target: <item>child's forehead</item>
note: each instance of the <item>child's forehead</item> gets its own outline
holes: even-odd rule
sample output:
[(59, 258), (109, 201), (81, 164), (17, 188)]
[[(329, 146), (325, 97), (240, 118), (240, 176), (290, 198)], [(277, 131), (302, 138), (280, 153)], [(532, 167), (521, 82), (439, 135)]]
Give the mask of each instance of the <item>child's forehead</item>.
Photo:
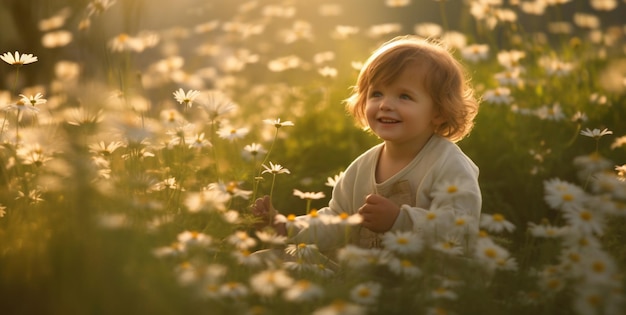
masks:
[(430, 67), (428, 63), (412, 59), (411, 59), (404, 62), (393, 63), (386, 67), (379, 67), (373, 71), (369, 81), (369, 85), (387, 85), (393, 83), (400, 78), (405, 77), (403, 78), (409, 77), (420, 82), (424, 80)]

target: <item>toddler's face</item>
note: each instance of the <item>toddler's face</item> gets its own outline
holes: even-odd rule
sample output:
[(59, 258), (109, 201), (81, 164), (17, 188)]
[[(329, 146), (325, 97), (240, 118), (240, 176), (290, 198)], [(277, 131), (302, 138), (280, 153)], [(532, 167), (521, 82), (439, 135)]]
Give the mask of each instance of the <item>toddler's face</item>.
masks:
[(375, 83), (368, 88), (365, 110), (368, 124), (372, 131), (386, 142), (398, 144), (424, 143), (433, 133), (440, 119), (430, 94), (424, 88), (422, 83), (425, 77), (424, 72), (424, 67), (417, 63), (410, 63), (392, 83), (388, 84)]

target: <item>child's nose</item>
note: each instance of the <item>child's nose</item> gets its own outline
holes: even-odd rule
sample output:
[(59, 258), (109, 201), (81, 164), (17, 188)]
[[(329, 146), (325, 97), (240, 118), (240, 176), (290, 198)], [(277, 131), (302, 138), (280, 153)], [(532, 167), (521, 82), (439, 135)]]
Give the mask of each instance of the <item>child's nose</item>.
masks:
[(388, 98), (383, 98), (380, 103), (379, 108), (380, 110), (387, 111), (392, 110), (393, 106), (392, 101)]

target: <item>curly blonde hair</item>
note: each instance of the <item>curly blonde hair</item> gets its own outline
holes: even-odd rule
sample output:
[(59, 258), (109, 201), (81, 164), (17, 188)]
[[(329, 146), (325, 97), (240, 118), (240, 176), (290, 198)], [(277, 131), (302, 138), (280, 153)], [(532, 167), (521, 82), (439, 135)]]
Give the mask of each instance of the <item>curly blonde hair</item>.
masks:
[(383, 44), (368, 58), (359, 74), (351, 95), (345, 100), (346, 108), (353, 116), (360, 127), (368, 127), (365, 111), (368, 87), (374, 84), (389, 84), (403, 71), (408, 63), (417, 62), (427, 67), (423, 85), (430, 95), (440, 116), (443, 118), (443, 122), (436, 128), (435, 133), (456, 142), (466, 137), (474, 126), (474, 119), (478, 111), (479, 102), (474, 96), (474, 91), (470, 86), (464, 68), (442, 44), (433, 40), (408, 35), (397, 37)]

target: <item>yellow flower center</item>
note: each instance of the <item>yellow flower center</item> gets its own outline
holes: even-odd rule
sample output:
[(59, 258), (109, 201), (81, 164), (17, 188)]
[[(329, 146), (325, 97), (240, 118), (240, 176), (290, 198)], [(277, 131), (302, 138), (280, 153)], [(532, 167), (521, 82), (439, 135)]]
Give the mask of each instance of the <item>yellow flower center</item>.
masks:
[(585, 221), (591, 221), (592, 217), (592, 214), (588, 211), (582, 211), (580, 214), (580, 218)]
[(562, 197), (563, 200), (566, 201), (570, 201), (574, 200), (574, 196), (570, 194), (564, 194)]
[(458, 187), (454, 185), (452, 185), (447, 188), (447, 192), (451, 194), (454, 193), (456, 193), (458, 191)]
[(494, 213), (492, 217), (494, 221), (499, 222), (503, 222), (505, 220), (503, 215), (496, 213), (495, 215)]
[(396, 242), (401, 245), (405, 245), (409, 243), (409, 240), (407, 238), (401, 237), (399, 238), (398, 238)]
[(343, 212), (341, 213), (339, 214), (341, 215), (339, 215), (342, 220), (346, 220), (349, 216), (347, 213)]
[(492, 248), (488, 248), (484, 250), (485, 257), (486, 256), (490, 258), (495, 258), (497, 255), (496, 251)]

